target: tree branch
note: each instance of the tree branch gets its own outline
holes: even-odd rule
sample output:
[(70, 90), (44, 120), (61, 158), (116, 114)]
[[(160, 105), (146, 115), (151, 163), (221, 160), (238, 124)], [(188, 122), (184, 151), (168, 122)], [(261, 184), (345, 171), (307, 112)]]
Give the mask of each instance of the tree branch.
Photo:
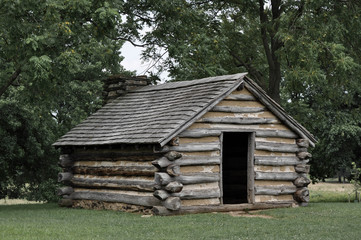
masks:
[(10, 85), (17, 79), (21, 72), (21, 70), (19, 67), (8, 79), (6, 84), (2, 87), (1, 86), (0, 93), (0, 97), (4, 94)]
[(239, 62), (239, 66), (238, 64), (237, 67), (244, 66), (252, 77), (252, 79), (256, 81), (256, 83), (262, 87), (262, 88), (265, 86), (263, 77), (262, 73), (257, 70), (250, 64), (245, 62), (237, 55), (232, 51), (230, 50), (228, 50), (231, 56)]
[(168, 50), (166, 50), (153, 64), (144, 71), (145, 74), (147, 72), (156, 65), (163, 57), (167, 52), (168, 54)]
[(112, 37), (106, 36), (108, 37), (114, 40), (123, 40), (128, 42), (132, 44), (133, 46), (138, 47), (144, 47), (148, 45), (146, 44), (139, 44), (135, 43), (131, 40), (127, 38), (119, 37), (115, 38), (111, 38)]
[(298, 19), (300, 19), (304, 11), (304, 9), (305, 1), (302, 0), (299, 5), (297, 10), (295, 12), (294, 16), (290, 21), (288, 25), (289, 30), (290, 29), (293, 28), (293, 27)]

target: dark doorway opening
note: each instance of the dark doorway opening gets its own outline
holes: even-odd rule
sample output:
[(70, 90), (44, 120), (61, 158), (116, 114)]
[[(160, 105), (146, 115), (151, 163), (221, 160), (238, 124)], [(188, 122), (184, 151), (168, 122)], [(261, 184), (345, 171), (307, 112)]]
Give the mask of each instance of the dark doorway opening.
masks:
[(249, 142), (249, 133), (237, 132), (227, 132), (223, 134), (223, 150), (222, 154), (223, 158), (222, 166), (223, 186), (223, 204), (233, 204), (248, 203), (247, 192), (247, 170)]

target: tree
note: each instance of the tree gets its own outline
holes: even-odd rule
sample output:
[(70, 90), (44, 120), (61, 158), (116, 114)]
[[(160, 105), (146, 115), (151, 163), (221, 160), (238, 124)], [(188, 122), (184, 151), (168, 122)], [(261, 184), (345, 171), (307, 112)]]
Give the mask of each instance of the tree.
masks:
[[(116, 1), (108, 2), (92, 0), (63, 1), (59, 0), (42, 0), (38, 1), (26, 0), (8, 1), (0, 1), (0, 118), (0, 137), (5, 140), (0, 145), (1, 156), (0, 160), (1, 172), (0, 187), (0, 198), (5, 196), (18, 197), (26, 197), (39, 200), (51, 199), (56, 179), (58, 152), (50, 146), (55, 140), (84, 118), (101, 106), (102, 79), (107, 75), (120, 73), (125, 71), (120, 64), (121, 59), (120, 50), (124, 40), (128, 40), (137, 27), (133, 21), (122, 21), (122, 14), (127, 10), (123, 7), (125, 1)], [(45, 194), (51, 190), (51, 194)]]
[[(360, 109), (360, 100), (361, 86), (359, 78), (360, 74), (360, 34), (357, 30), (360, 26), (360, 2), (353, 0), (340, 1), (332, 0), (313, 1), (299, 0), (244, 1), (240, 0), (228, 1), (211, 1), (189, 0), (166, 1), (155, 0), (142, 2), (149, 14), (143, 14), (153, 28), (145, 38), (148, 48), (144, 53), (144, 57), (158, 59), (167, 55), (159, 69), (169, 69), (171, 77), (177, 80), (190, 79), (235, 72), (248, 71), (251, 77), (267, 91), (269, 95), (282, 104), (293, 116), (314, 133), (319, 140), (317, 147), (313, 150), (312, 173), (315, 179), (321, 179), (334, 174), (341, 168), (349, 166), (352, 161), (358, 161), (361, 122)], [(158, 47), (164, 48), (160, 55)]]

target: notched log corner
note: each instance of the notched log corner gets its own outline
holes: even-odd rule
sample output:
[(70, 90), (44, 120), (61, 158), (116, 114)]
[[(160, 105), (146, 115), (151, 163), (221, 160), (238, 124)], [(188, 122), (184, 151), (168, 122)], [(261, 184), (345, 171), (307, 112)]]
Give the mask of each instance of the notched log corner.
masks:
[(171, 176), (179, 176), (180, 174), (180, 166), (175, 164), (172, 164), (168, 166), (166, 170), (167, 173)]
[(62, 207), (72, 207), (73, 201), (72, 199), (66, 198), (66, 199), (64, 198), (62, 199), (60, 199), (58, 203), (59, 206)]
[(306, 177), (299, 177), (295, 179), (294, 182), (293, 182), (296, 187), (306, 187), (312, 182)]
[(298, 164), (300, 165), (297, 165), (294, 167), (296, 172), (299, 173), (309, 173), (310, 169), (310, 165)]
[(63, 168), (68, 168), (73, 166), (73, 161), (70, 155), (68, 154), (61, 154), (59, 158), (58, 165)]
[(173, 161), (182, 157), (182, 154), (176, 151), (171, 151), (166, 154), (165, 155), (165, 156), (168, 160)]
[(57, 190), (57, 195), (60, 196), (65, 195), (69, 195), (74, 192), (73, 188), (68, 186), (64, 187), (62, 187)]
[(309, 140), (305, 139), (297, 139), (296, 142), (297, 145), (302, 148), (308, 148), (310, 144), (309, 145)]
[(171, 210), (179, 210), (181, 206), (181, 201), (179, 197), (170, 197), (168, 198), (163, 202), (163, 206), (168, 209)]
[(312, 157), (312, 154), (308, 152), (302, 151), (304, 152), (299, 152), (297, 153), (297, 157), (301, 160), (308, 159)]
[(167, 144), (170, 146), (179, 146), (179, 137), (175, 137), (171, 139)]
[(71, 181), (73, 177), (73, 174), (69, 172), (62, 172), (58, 174), (58, 182), (61, 182), (66, 183)]
[(183, 184), (179, 182), (175, 181), (174, 181), (172, 182), (171, 182), (165, 186), (165, 190), (172, 193), (176, 193), (181, 192), (183, 188)]
[(298, 202), (303, 202), (308, 203), (309, 201), (309, 190), (306, 188), (301, 188), (296, 191), (294, 195), (294, 199)]

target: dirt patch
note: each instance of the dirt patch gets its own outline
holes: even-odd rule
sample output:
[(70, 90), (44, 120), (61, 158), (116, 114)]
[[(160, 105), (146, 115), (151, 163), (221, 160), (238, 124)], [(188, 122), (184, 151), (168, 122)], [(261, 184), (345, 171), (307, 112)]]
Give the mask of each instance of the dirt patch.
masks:
[(233, 212), (229, 212), (226, 214), (230, 214), (228, 215), (235, 217), (239, 217), (256, 218), (271, 219), (274, 217), (267, 215), (261, 214), (257, 214), (257, 211), (252, 211), (252, 213), (241, 211), (235, 211)]

